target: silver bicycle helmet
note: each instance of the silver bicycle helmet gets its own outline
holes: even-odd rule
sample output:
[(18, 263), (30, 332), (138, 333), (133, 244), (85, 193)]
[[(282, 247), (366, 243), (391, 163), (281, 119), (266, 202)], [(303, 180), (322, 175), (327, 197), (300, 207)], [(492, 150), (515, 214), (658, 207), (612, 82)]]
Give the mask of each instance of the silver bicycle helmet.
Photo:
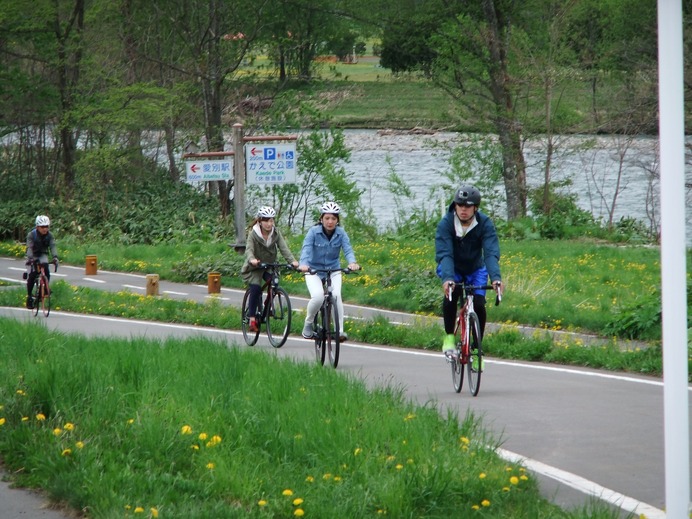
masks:
[(329, 202), (325, 202), (321, 207), (320, 212), (322, 214), (333, 214), (338, 215), (340, 212), (340, 208), (338, 204), (334, 202), (330, 201)]
[(257, 215), (258, 218), (275, 218), (276, 216), (276, 211), (271, 207), (267, 206), (263, 206), (258, 210)]
[(50, 226), (50, 218), (44, 215), (40, 215), (36, 217), (36, 220), (35, 224), (37, 227)]

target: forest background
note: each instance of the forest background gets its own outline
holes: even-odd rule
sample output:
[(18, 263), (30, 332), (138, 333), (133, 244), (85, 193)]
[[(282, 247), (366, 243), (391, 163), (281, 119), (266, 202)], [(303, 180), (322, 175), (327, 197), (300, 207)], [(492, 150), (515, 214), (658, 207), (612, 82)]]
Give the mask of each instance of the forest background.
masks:
[[(562, 136), (573, 134), (617, 134), (629, 139), (657, 133), (656, 2), (627, 0), (515, 1), (511, 0), (399, 2), (348, 0), (187, 1), (1, 0), (0, 5), (0, 147), (0, 239), (23, 242), (36, 214), (49, 214), (55, 233), (75, 250), (103, 241), (110, 247), (233, 242), (233, 180), (188, 185), (181, 157), (187, 151), (231, 150), (230, 126), (242, 122), (248, 135), (299, 132), (298, 183), (246, 191), (247, 221), (260, 204), (277, 207), (279, 226), (298, 236), (313, 222), (319, 201), (335, 198), (343, 206), (353, 240), (369, 241), (382, 231), (360, 201), (362, 190), (342, 168), (350, 153), (344, 144), (342, 128), (379, 128), (406, 132), (455, 131), (469, 137), (453, 150), (446, 174), (448, 191), (462, 182), (475, 182), (490, 200), (506, 208), (504, 219), (494, 215), (502, 240), (585, 238), (641, 245), (658, 241), (657, 198), (658, 164), (646, 165), (651, 189), (642, 204), (643, 219), (600, 220), (577, 207), (574, 197), (563, 191), (570, 181), (552, 179), (552, 161), (564, 143)], [(388, 179), (398, 226), (387, 230), (401, 239), (431, 238), (438, 217), (404, 203), (409, 192), (393, 167)], [(238, 259), (220, 254), (213, 262), (200, 256), (180, 262), (172, 270), (192, 281), (213, 268), (232, 275)], [(528, 190), (523, 144), (537, 137), (543, 144), (543, 185)], [(690, 121), (692, 14), (688, 4), (684, 13), (687, 117)], [(646, 291), (647, 322), (658, 307), (657, 288)]]

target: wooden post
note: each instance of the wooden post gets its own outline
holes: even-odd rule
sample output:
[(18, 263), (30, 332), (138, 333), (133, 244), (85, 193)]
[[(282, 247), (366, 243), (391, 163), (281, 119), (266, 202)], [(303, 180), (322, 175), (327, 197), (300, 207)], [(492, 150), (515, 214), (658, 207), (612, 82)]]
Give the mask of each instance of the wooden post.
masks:
[(159, 296), (159, 274), (146, 274), (146, 296)]
[(246, 244), (245, 225), (245, 168), (244, 145), (244, 132), (242, 123), (235, 123), (233, 127), (234, 162), (233, 164), (234, 170), (234, 218), (236, 237), (234, 248), (238, 253), (244, 253)]
[(212, 272), (208, 274), (208, 294), (220, 293), (220, 273)]
[(86, 255), (85, 271), (86, 275), (97, 275), (97, 255)]

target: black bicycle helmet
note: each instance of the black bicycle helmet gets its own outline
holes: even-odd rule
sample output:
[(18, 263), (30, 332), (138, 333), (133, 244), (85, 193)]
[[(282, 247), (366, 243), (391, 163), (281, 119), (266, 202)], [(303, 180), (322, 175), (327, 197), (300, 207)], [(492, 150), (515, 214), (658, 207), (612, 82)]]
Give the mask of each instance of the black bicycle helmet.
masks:
[(469, 185), (463, 185), (455, 192), (454, 202), (459, 205), (472, 206), (479, 206), (481, 201), (481, 194), (479, 190), (473, 186)]

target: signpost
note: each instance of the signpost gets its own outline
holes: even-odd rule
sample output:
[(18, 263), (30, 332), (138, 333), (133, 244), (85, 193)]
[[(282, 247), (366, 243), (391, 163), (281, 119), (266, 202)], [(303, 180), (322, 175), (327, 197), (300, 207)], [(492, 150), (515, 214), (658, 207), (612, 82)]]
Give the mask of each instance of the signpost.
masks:
[(197, 181), (208, 181), (231, 180), (233, 173), (233, 161), (224, 159), (197, 159), (193, 160), (185, 160), (187, 179), (188, 182)]
[(246, 176), (248, 185), (273, 185), (291, 183), (296, 183), (296, 143), (280, 144), (257, 144), (247, 143), (245, 147)]

